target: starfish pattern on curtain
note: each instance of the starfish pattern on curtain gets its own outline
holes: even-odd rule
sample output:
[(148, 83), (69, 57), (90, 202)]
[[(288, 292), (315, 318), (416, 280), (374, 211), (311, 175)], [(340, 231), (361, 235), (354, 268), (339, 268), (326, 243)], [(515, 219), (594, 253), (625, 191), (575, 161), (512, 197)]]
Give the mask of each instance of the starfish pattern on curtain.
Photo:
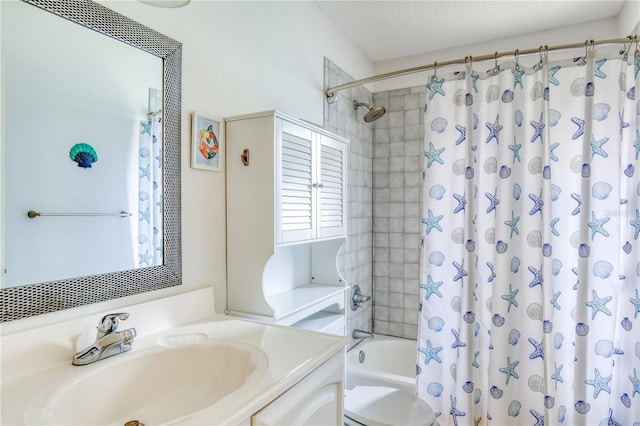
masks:
[(138, 212), (137, 267), (157, 266), (163, 264), (163, 232), (162, 177), (162, 117), (158, 114), (150, 117), (148, 121), (140, 121), (140, 127), (138, 157), (139, 170), (138, 183)]
[(510, 62), (486, 73), (476, 73), (469, 62), (464, 73), (433, 77), (427, 92), (424, 151), (420, 315), (417, 357), (417, 394), (434, 408), (442, 425), (493, 424), (640, 425), (640, 100), (636, 98), (640, 66), (640, 51), (628, 59), (619, 54), (591, 49), (586, 56), (549, 62), (546, 56), (532, 68)]

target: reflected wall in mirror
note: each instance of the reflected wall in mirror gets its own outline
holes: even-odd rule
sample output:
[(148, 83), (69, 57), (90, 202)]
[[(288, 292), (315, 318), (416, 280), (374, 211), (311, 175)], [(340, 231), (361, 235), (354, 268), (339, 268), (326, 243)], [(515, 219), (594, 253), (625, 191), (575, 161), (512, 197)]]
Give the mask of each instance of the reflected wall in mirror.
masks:
[[(2, 22), (3, 180), (2, 222), (3, 226), (2, 322), (181, 284), (180, 185), (180, 122), (181, 44), (92, 1), (70, 1), (27, 0), (2, 3)], [(38, 210), (43, 216), (27, 217), (27, 210)], [(51, 212), (69, 214), (73, 216), (44, 216)], [(93, 216), (104, 212), (110, 216)]]

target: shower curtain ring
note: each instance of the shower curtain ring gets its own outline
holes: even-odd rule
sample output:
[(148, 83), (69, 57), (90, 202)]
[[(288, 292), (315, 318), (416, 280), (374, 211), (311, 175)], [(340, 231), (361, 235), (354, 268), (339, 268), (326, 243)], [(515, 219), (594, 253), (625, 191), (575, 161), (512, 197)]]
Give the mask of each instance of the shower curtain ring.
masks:
[(519, 60), (519, 49), (516, 49), (514, 53), (515, 61), (515, 69), (518, 70), (520, 69)]
[(500, 70), (497, 59), (498, 57), (498, 52), (496, 51), (494, 55), (494, 63), (495, 65), (493, 70), (494, 74), (498, 74)]
[(433, 65), (434, 73), (432, 77), (432, 82), (437, 82), (437, 62), (434, 62), (434, 67)]
[(595, 43), (593, 39), (589, 40), (586, 40), (585, 43), (585, 54), (583, 59), (583, 63), (586, 63), (589, 51), (589, 46), (591, 46), (592, 50), (595, 45)]

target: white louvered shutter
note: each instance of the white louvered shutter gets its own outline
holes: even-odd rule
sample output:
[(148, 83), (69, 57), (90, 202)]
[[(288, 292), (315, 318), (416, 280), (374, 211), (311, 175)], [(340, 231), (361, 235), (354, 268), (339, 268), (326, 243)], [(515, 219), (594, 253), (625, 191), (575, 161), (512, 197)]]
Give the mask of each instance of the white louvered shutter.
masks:
[(298, 127), (286, 121), (282, 121), (281, 146), (280, 211), (281, 218), (280, 222), (281, 242), (289, 242), (307, 240), (313, 238), (313, 212), (314, 208), (312, 187), (313, 181), (313, 169), (312, 134), (309, 130)]
[(319, 167), (318, 177), (320, 181), (317, 190), (318, 202), (319, 203), (317, 221), (318, 230), (317, 237), (324, 238), (346, 234), (345, 214), (346, 186), (346, 144), (336, 141), (326, 136), (321, 136)]

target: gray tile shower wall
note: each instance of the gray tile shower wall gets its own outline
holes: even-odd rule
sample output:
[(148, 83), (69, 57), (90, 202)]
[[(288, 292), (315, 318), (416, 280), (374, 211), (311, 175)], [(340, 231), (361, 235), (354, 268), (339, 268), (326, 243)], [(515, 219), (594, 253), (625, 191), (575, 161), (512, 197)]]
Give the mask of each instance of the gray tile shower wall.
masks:
[(426, 100), (426, 87), (419, 87), (374, 93), (373, 98), (375, 106), (384, 106), (388, 113), (375, 123), (373, 138), (373, 242), (374, 246), (373, 275), (374, 299), (374, 332), (381, 334), (417, 339), (419, 292), (421, 174), (423, 157), (423, 110)]
[[(333, 104), (324, 103), (324, 128), (350, 140), (348, 147), (348, 205), (348, 238), (338, 262), (344, 277), (351, 285), (359, 284), (363, 295), (373, 295), (373, 281), (372, 276), (373, 264), (372, 173), (373, 143), (373, 124), (364, 122), (362, 118), (365, 111), (362, 107), (357, 113), (353, 107), (353, 100), (372, 104), (372, 93), (361, 86), (339, 92), (337, 99)], [(353, 311), (347, 306), (347, 333), (350, 337), (353, 329), (372, 331), (372, 301), (364, 303), (360, 309)], [(331, 87), (351, 81), (354, 79), (329, 60), (325, 58), (324, 69), (324, 87)], [(349, 347), (356, 343), (352, 338)]]

